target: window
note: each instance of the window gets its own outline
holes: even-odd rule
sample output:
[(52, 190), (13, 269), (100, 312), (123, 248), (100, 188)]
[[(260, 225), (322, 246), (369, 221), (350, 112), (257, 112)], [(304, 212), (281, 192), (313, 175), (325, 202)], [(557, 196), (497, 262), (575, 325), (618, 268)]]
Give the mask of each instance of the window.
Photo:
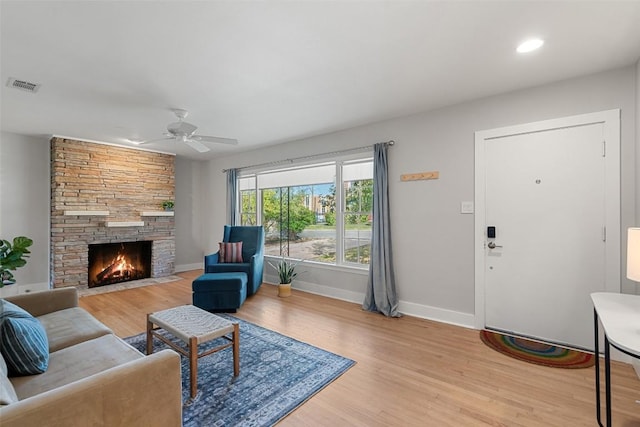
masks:
[(258, 225), (257, 218), (256, 181), (255, 175), (248, 177), (243, 177), (238, 179), (238, 186), (240, 193), (240, 210), (239, 214), (240, 221), (240, 225)]
[(360, 266), (368, 264), (371, 238), (373, 167), (372, 159), (368, 158), (348, 161), (334, 161), (275, 170), (264, 171), (239, 177), (238, 181), (241, 201), (239, 218), (242, 225), (262, 224), (265, 229), (265, 255), (284, 256), (323, 263)]
[(343, 246), (344, 250), (343, 263), (369, 264), (372, 224), (373, 192), (373, 166), (371, 162), (359, 162), (343, 165), (343, 186), (344, 208), (342, 213), (344, 226), (343, 239)]

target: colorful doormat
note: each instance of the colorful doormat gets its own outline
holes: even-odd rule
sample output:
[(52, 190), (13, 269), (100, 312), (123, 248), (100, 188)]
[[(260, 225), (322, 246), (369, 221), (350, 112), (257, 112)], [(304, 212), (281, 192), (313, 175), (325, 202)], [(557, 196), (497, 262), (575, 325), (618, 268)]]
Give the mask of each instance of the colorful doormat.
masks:
[[(221, 315), (240, 324), (240, 375), (233, 378), (233, 360), (231, 347), (198, 359), (198, 393), (194, 399), (189, 399), (189, 359), (182, 356), (183, 427), (210, 426), (272, 426), (337, 378), (356, 363), (351, 360), (293, 339), (243, 320), (227, 315)], [(124, 339), (145, 354), (146, 333)], [(222, 344), (219, 339), (199, 346), (200, 351)], [(168, 347), (158, 339), (154, 339), (154, 352)]]
[(480, 334), (481, 341), (491, 348), (499, 352), (514, 358), (531, 363), (552, 367), (561, 368), (587, 368), (593, 366), (595, 362), (593, 354), (549, 344), (534, 341), (518, 337), (511, 336), (481, 329)]

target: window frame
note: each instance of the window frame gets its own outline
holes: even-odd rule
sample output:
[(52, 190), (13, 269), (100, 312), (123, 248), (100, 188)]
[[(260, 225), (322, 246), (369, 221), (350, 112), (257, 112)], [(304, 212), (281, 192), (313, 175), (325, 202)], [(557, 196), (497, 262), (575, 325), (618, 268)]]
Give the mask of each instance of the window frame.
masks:
[[(236, 208), (236, 214), (237, 221), (241, 221), (243, 213), (242, 208), (242, 191), (239, 184), (240, 179), (253, 179), (254, 203), (256, 208), (255, 217), (257, 225), (263, 225), (262, 198), (261, 193), (263, 189), (259, 187), (259, 175), (264, 174), (304, 169), (330, 164), (335, 168), (335, 207), (335, 221), (336, 261), (332, 263), (319, 261), (305, 260), (305, 263), (312, 263), (316, 265), (331, 268), (365, 270), (369, 270), (369, 264), (349, 262), (344, 259), (345, 251), (345, 216), (350, 213), (345, 212), (345, 194), (343, 178), (343, 168), (345, 164), (369, 163), (373, 164), (373, 152), (361, 153), (331, 158), (318, 159), (314, 161), (291, 164), (284, 167), (271, 167), (257, 168), (239, 172), (237, 178), (237, 196), (240, 202)], [(295, 184), (288, 187), (295, 188)], [(264, 255), (270, 257), (273, 255)]]
[[(362, 159), (350, 160), (341, 161), (339, 166), (341, 181), (341, 190), (339, 199), (341, 203), (340, 205), (341, 209), (340, 214), (335, 216), (340, 216), (342, 228), (340, 235), (341, 241), (340, 246), (342, 250), (341, 258), (342, 262), (341, 265), (355, 267), (365, 266), (368, 268), (369, 264), (350, 262), (345, 259), (345, 244), (347, 228), (346, 217), (351, 214), (359, 215), (368, 211), (363, 211), (351, 212), (347, 211), (346, 200), (346, 195), (344, 185), (345, 183), (343, 173), (343, 167), (346, 165), (352, 165), (362, 163), (371, 163), (373, 168), (373, 157), (367, 157)], [(373, 217), (373, 205), (368, 213)], [(336, 198), (338, 198), (338, 194), (336, 194)], [(369, 244), (371, 246), (371, 238)], [(349, 182), (355, 182), (353, 181), (346, 181)], [(373, 181), (373, 175), (371, 179)], [(338, 209), (336, 206), (336, 212)]]

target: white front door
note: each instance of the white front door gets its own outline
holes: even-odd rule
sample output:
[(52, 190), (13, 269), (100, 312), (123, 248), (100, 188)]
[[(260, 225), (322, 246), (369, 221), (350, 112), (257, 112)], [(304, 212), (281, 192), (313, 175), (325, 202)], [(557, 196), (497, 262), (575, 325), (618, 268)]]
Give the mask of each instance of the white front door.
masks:
[[(593, 313), (589, 295), (593, 292), (619, 289), (619, 262), (615, 286), (609, 282), (608, 258), (619, 253), (609, 254), (608, 240), (619, 234), (619, 226), (614, 230), (608, 230), (609, 176), (611, 164), (606, 157), (616, 154), (606, 151), (614, 142), (605, 142), (608, 124), (601, 120), (588, 120), (560, 127), (556, 122), (528, 130), (526, 126), (519, 132), (508, 131), (481, 138), (483, 161), (483, 190), (476, 197), (481, 197), (483, 223), (476, 236), (482, 246), (482, 275), (484, 294), (484, 327), (582, 348), (593, 348)], [(495, 227), (495, 237), (489, 237), (488, 227)]]

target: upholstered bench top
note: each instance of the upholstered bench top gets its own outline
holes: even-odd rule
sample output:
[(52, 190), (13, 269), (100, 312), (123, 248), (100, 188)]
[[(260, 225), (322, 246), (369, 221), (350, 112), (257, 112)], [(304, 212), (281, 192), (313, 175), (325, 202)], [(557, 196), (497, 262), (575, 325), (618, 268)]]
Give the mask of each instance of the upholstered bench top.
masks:
[(148, 320), (169, 332), (184, 342), (189, 343), (189, 339), (193, 337), (197, 338), (198, 343), (205, 343), (215, 338), (234, 332), (234, 327), (232, 322), (219, 316), (210, 313), (192, 305), (185, 305), (149, 314)]
[(247, 294), (248, 275), (242, 272), (221, 272), (217, 273), (205, 273), (192, 282), (192, 288), (193, 292), (192, 297), (193, 305), (205, 310), (218, 311), (230, 311), (235, 312), (242, 305), (246, 298)]
[(192, 283), (192, 287), (194, 291), (203, 290), (210, 290), (207, 288), (202, 288), (203, 286), (207, 286), (214, 283), (216, 291), (232, 291), (237, 290), (244, 285), (246, 286), (247, 280), (247, 274), (240, 272), (226, 272), (224, 273), (206, 273), (195, 279)]

